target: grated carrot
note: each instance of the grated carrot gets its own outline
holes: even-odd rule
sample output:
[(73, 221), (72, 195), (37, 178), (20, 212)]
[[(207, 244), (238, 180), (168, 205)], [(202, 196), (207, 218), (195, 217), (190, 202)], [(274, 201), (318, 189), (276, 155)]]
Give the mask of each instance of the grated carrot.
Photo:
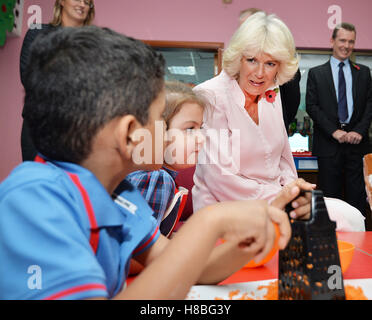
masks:
[[(271, 282), (267, 285), (258, 286), (257, 290), (267, 289), (267, 293), (262, 297), (262, 299), (254, 297), (254, 293), (252, 292), (249, 294), (244, 292), (240, 297), (239, 295), (240, 291), (238, 290), (230, 291), (228, 295), (228, 300), (278, 300), (278, 280), (276, 280)], [(363, 291), (361, 287), (355, 287), (351, 285), (345, 285), (345, 290), (346, 300), (368, 300)], [(215, 300), (223, 300), (223, 298), (216, 297)]]
[(230, 300), (235, 296), (239, 294), (240, 291), (238, 290), (234, 290), (236, 291), (231, 291), (229, 292), (229, 296)]
[(356, 287), (356, 288), (350, 285), (346, 285), (345, 288), (346, 301), (347, 300), (368, 300), (363, 291), (362, 288), (358, 287)]
[(249, 296), (248, 293), (244, 293), (242, 296), (237, 299), (238, 300), (255, 300), (255, 299)]
[(278, 300), (278, 280), (271, 282), (267, 285), (263, 285), (258, 287), (258, 291), (259, 290), (266, 288), (267, 289), (267, 293), (263, 297), (264, 300)]

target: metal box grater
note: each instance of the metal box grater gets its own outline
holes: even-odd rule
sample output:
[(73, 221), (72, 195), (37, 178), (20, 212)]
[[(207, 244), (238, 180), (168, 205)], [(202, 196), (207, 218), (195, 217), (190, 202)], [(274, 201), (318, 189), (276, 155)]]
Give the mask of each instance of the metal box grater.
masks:
[[(292, 234), (290, 241), (285, 249), (279, 251), (279, 269), (278, 294), (279, 300), (286, 300), (290, 299), (299, 300), (345, 300), (345, 294), (337, 243), (336, 232), (336, 223), (330, 220), (324, 200), (322, 191), (318, 190), (312, 191), (311, 208), (311, 216), (309, 220), (291, 220)], [(339, 278), (338, 285), (330, 285), (329, 281), (334, 272), (330, 272), (330, 270), (339, 270), (338, 274)], [(291, 208), (286, 208), (288, 214)]]

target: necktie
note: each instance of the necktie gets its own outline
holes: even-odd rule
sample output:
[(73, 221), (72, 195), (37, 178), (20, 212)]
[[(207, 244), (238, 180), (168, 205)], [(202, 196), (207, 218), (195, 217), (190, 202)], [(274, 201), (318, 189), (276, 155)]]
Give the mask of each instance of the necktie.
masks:
[(340, 62), (339, 65), (339, 71), (338, 92), (338, 116), (341, 123), (343, 123), (347, 120), (348, 116), (347, 102), (346, 93), (346, 85), (345, 78), (343, 70), (344, 64), (345, 66), (344, 62)]

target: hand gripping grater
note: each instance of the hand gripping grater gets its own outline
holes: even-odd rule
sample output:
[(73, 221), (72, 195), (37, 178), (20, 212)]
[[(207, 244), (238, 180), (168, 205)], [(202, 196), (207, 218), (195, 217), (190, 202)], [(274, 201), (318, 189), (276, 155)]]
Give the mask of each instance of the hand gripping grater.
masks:
[[(279, 269), (278, 294), (279, 300), (345, 300), (345, 295), (336, 236), (336, 223), (330, 220), (324, 200), (322, 191), (318, 190), (312, 191), (311, 208), (311, 216), (309, 220), (291, 220), (292, 234), (290, 241), (285, 249), (279, 251)], [(287, 214), (291, 211), (292, 207), (290, 205), (286, 207)]]

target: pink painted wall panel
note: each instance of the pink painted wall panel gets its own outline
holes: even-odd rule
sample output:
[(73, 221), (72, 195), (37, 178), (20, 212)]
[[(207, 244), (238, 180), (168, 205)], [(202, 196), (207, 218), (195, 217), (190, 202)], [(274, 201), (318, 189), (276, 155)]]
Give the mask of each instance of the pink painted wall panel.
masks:
[(345, 0), (264, 0), (233, 0), (230, 5), (223, 4), (221, 0), (138, 0), (134, 1), (128, 0), (123, 1), (112, 0), (110, 1), (96, 1), (97, 13), (97, 23), (114, 29), (135, 37), (152, 40), (218, 41), (227, 44), (232, 34), (238, 25), (238, 17), (241, 10), (250, 7), (258, 7), (270, 13), (275, 13), (287, 23), (293, 33), (298, 47), (329, 47), (329, 39), (332, 31), (328, 28), (328, 19), (332, 15), (328, 13), (328, 8), (333, 5), (339, 6), (342, 11), (342, 19), (354, 23), (358, 31), (357, 48), (372, 49), (372, 39), (369, 35), (372, 27), (369, 15), (372, 10), (372, 1), (366, 0), (356, 0), (352, 2)]

